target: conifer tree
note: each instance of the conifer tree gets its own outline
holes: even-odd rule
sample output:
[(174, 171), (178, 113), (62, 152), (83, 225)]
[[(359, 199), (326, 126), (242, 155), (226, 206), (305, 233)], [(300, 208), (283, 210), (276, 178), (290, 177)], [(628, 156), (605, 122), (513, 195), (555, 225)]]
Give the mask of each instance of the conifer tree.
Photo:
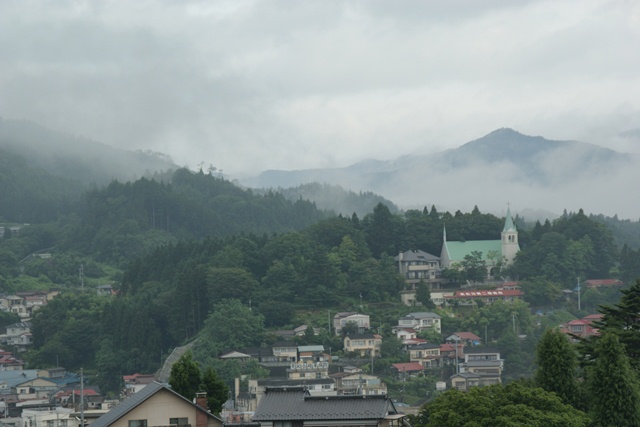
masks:
[(543, 334), (536, 349), (537, 369), (534, 377), (536, 385), (548, 391), (556, 393), (566, 404), (578, 405), (578, 388), (576, 380), (576, 372), (578, 365), (577, 355), (566, 335), (557, 329), (548, 328)]
[(616, 335), (607, 331), (596, 344), (596, 348), (598, 356), (589, 372), (588, 385), (591, 402), (592, 418), (596, 427), (606, 427), (610, 426), (623, 427), (635, 427), (640, 426), (640, 394), (637, 377), (631, 367), (623, 346)]

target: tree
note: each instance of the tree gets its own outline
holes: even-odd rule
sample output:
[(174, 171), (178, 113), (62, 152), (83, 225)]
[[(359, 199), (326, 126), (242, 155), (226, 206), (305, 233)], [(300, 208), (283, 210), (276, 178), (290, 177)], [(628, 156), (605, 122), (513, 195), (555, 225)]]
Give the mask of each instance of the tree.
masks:
[(564, 402), (575, 406), (579, 404), (578, 387), (576, 380), (576, 373), (578, 366), (578, 362), (576, 353), (566, 335), (557, 329), (547, 328), (543, 334), (536, 349), (536, 360), (538, 366), (534, 378), (536, 385), (548, 391), (556, 393)]
[[(600, 310), (603, 315), (602, 319), (594, 324), (602, 333), (609, 332), (616, 334), (636, 373), (640, 373), (640, 322), (638, 322), (638, 313), (640, 313), (640, 279), (638, 279), (634, 285), (628, 289), (621, 290), (622, 296), (618, 304), (611, 306), (601, 306)], [(588, 364), (590, 361), (598, 358), (598, 349), (597, 344), (603, 335), (591, 337), (581, 342), (580, 349), (584, 362)]]
[(544, 426), (571, 427), (585, 427), (589, 425), (589, 418), (585, 413), (563, 403), (559, 397), (540, 388), (526, 387), (522, 382), (513, 382), (505, 386), (499, 384), (487, 387), (474, 387), (465, 392), (452, 389), (447, 391), (425, 405), (413, 423), (414, 427), (457, 427), (461, 426), (484, 427), (540, 427)]
[(431, 295), (428, 284), (424, 283), (424, 281), (420, 281), (416, 287), (416, 301), (422, 304), (423, 307), (427, 309), (434, 309), (435, 305), (431, 299)]
[(169, 382), (173, 390), (187, 399), (192, 400), (196, 397), (196, 393), (200, 391), (201, 379), (201, 373), (197, 362), (194, 361), (191, 351), (186, 351), (173, 365), (170, 373)]
[(562, 295), (562, 291), (560, 285), (544, 277), (539, 276), (526, 279), (520, 282), (520, 287), (524, 294), (524, 300), (529, 303), (534, 307), (546, 307), (554, 305)]
[(220, 413), (224, 404), (229, 399), (229, 389), (223, 380), (219, 378), (215, 370), (211, 366), (204, 371), (201, 380), (200, 389), (207, 393), (207, 402), (208, 408), (212, 413), (216, 414)]
[(464, 259), (461, 261), (461, 265), (468, 279), (474, 282), (482, 282), (487, 276), (486, 261), (482, 258), (482, 253), (478, 251), (473, 251), (469, 254), (465, 255)]
[(588, 383), (591, 398), (591, 407), (594, 425), (598, 427), (616, 426), (621, 427), (640, 426), (640, 393), (636, 373), (632, 370), (627, 356), (622, 345), (615, 334), (611, 332), (605, 332), (596, 345), (597, 355), (594, 366), (589, 370)]

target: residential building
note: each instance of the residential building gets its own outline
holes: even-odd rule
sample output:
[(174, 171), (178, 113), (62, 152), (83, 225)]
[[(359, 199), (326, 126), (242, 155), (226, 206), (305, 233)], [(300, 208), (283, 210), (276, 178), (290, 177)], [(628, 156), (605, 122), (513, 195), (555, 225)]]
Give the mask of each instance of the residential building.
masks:
[(302, 387), (311, 395), (318, 396), (334, 396), (338, 394), (336, 386), (336, 382), (334, 378), (325, 377), (317, 379), (307, 379), (303, 381), (286, 379), (259, 379), (255, 380), (251, 379), (248, 382), (248, 392), (251, 396), (251, 402), (242, 402), (245, 406), (245, 410), (253, 411), (260, 403), (265, 394), (267, 389), (271, 388), (294, 389)]
[(268, 389), (255, 412), (252, 421), (260, 423), (262, 427), (331, 427), (354, 426), (381, 427), (399, 427), (404, 425), (405, 416), (398, 411), (392, 401), (386, 395), (352, 396), (328, 396), (324, 397), (312, 396), (302, 388), (296, 389)]
[(54, 409), (24, 409), (21, 415), (22, 425), (26, 427), (76, 427), (77, 423), (76, 419), (71, 417), (72, 409), (57, 407)]
[(592, 314), (580, 319), (573, 320), (561, 326), (560, 330), (569, 336), (570, 340), (573, 342), (578, 342), (582, 339), (588, 338), (599, 334), (599, 330), (594, 325), (594, 323), (602, 319), (603, 314)]
[(344, 338), (344, 352), (352, 352), (359, 353), (360, 357), (370, 356), (377, 357), (379, 356), (383, 337), (377, 334), (367, 333), (365, 334), (360, 334), (346, 335)]
[(398, 325), (393, 328), (394, 333), (401, 329), (407, 328), (411, 328), (419, 332), (420, 331), (426, 329), (432, 329), (438, 333), (441, 333), (441, 317), (433, 312), (414, 312), (402, 317), (398, 321)]
[(273, 355), (278, 362), (295, 362), (297, 359), (297, 346), (293, 342), (289, 341), (282, 341), (275, 343), (272, 347)]
[(336, 381), (336, 388), (339, 395), (383, 395), (387, 393), (387, 388), (385, 383), (377, 376), (359, 372), (357, 373), (342, 373), (346, 375), (336, 375), (333, 377)]
[(409, 347), (408, 349), (411, 362), (415, 362), (420, 364), (426, 368), (433, 368), (442, 366), (440, 350), (440, 344), (430, 343), (424, 343)]
[(327, 378), (329, 373), (329, 362), (323, 361), (317, 362), (292, 362), (287, 370), (287, 378), (291, 380), (303, 380)]
[(464, 362), (460, 366), (460, 373), (471, 373), (479, 376), (479, 385), (484, 386), (501, 383), (501, 376), (504, 364), (504, 360), (500, 358), (500, 354), (498, 350), (489, 348), (471, 347), (473, 348), (465, 348)]
[(475, 346), (481, 344), (481, 338), (475, 334), (467, 331), (468, 332), (456, 332), (446, 338), (445, 342), (450, 344), (461, 343), (467, 346)]
[(441, 278), (441, 270), (440, 258), (436, 256), (420, 250), (410, 250), (405, 252), (401, 252), (394, 258), (397, 263), (399, 272), (404, 278), (406, 283), (414, 290), (416, 285), (421, 282), (428, 284), (430, 289), (434, 290), (440, 288)]
[(396, 372), (398, 377), (401, 378), (411, 377), (420, 375), (426, 368), (421, 364), (417, 362), (411, 362), (407, 363), (398, 363), (392, 365), (392, 369)]
[(408, 328), (396, 328), (395, 331), (396, 337), (402, 341), (409, 340), (417, 338), (417, 332), (415, 329), (406, 327)]
[(333, 317), (333, 327), (336, 335), (342, 335), (342, 330), (347, 324), (352, 322), (353, 324), (357, 325), (358, 333), (363, 333), (370, 328), (370, 319), (369, 315), (362, 314), (355, 312), (337, 312)]
[(177, 393), (167, 386), (158, 382), (154, 382), (124, 400), (92, 423), (92, 427), (141, 427), (164, 426), (195, 427), (222, 427), (222, 420), (207, 410), (206, 394), (199, 392), (194, 403)]

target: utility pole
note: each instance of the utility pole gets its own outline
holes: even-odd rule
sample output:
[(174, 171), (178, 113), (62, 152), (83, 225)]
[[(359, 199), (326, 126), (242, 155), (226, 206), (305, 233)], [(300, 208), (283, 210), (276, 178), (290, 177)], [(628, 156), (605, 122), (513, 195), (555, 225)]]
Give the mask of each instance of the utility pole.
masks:
[(81, 427), (85, 427), (84, 408), (84, 384), (83, 369), (82, 367), (80, 371), (81, 377), (81, 394), (80, 398), (81, 414)]
[(580, 312), (581, 308), (581, 285), (579, 279), (579, 277), (577, 277), (577, 284), (578, 302), (578, 309)]

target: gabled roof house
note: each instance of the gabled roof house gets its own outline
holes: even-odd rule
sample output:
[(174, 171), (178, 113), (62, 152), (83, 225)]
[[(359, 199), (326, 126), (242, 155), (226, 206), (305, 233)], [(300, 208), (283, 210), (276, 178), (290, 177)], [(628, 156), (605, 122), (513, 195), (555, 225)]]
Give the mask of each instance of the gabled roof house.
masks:
[(206, 409), (206, 395), (199, 394), (196, 399), (197, 403), (192, 402), (162, 383), (154, 382), (127, 398), (118, 405), (92, 423), (92, 427), (135, 427), (170, 426), (213, 427), (222, 427), (222, 420), (214, 415)]

